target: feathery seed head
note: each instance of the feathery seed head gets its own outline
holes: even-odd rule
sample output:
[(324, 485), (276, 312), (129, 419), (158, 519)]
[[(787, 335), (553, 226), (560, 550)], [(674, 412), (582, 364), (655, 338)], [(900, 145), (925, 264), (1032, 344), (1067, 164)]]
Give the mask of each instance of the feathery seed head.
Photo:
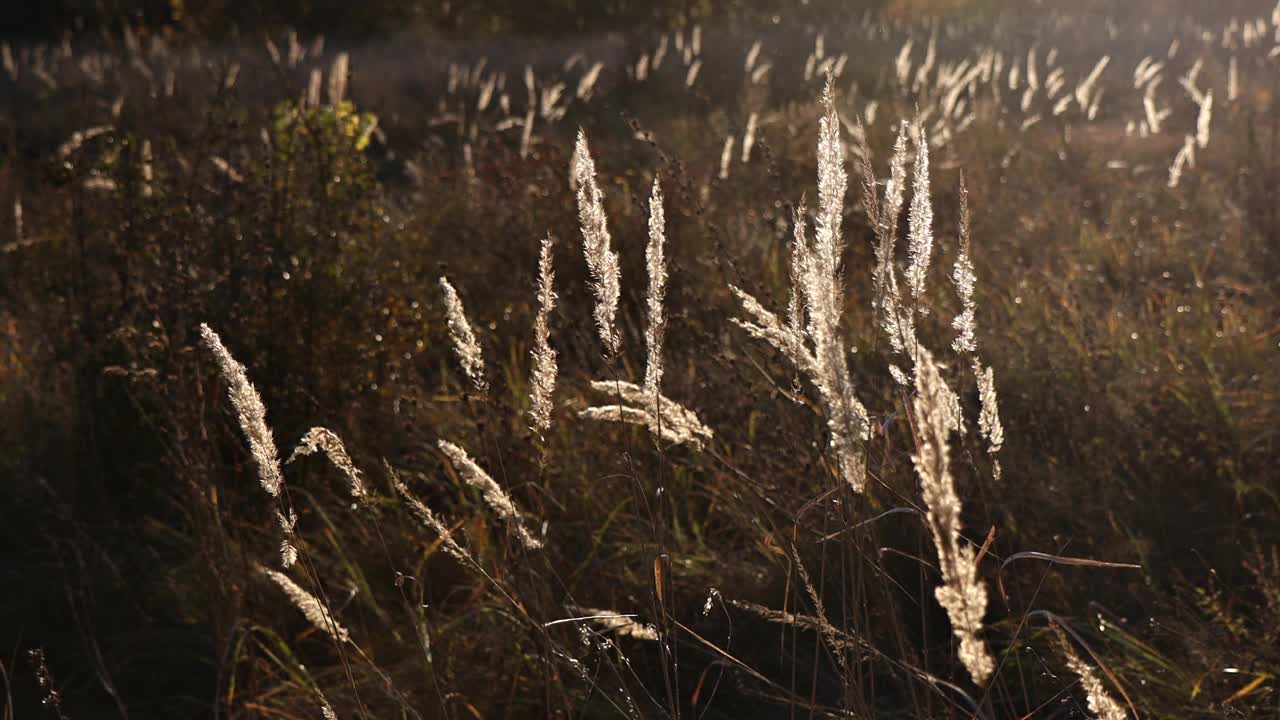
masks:
[(334, 432), (322, 427), (313, 427), (307, 432), (285, 463), (292, 463), (296, 458), (322, 452), (336, 468), (343, 472), (349, 482), (351, 495), (358, 499), (366, 497), (366, 493), (359, 470), (355, 467), (341, 439)]
[(665, 251), (665, 218), (662, 195), (659, 180), (655, 177), (652, 189), (648, 230), (649, 240), (646, 250), (646, 262), (649, 278), (647, 302), (648, 310), (648, 325), (646, 331), (646, 343), (647, 355), (644, 386), (647, 393), (652, 397), (659, 393), (663, 371), (662, 352), (666, 322), (664, 307), (667, 278)]
[(922, 496), (928, 511), (927, 519), (938, 555), (943, 582), (935, 591), (936, 598), (947, 612), (960, 647), (960, 658), (976, 684), (982, 685), (994, 670), (994, 662), (979, 636), (987, 603), (986, 588), (977, 577), (976, 558), (973, 548), (961, 540), (961, 505), (949, 467), (948, 442), (954, 421), (950, 404), (954, 394), (946, 384), (929, 352), (922, 348), (917, 351), (915, 368), (916, 396), (913, 401), (913, 409), (919, 434), (918, 446), (913, 461), (920, 479)]
[(1004, 440), (1004, 433), (999, 414), (997, 398), (994, 382), (994, 373), (993, 368), (989, 367), (984, 368), (975, 358), (974, 369), (977, 380), (981, 408), (979, 420), (979, 426), (980, 434), (988, 441), (988, 452), (994, 455), (1002, 448)]
[(486, 503), (501, 517), (512, 525), (521, 541), (527, 549), (534, 550), (542, 547), (541, 541), (533, 537), (525, 527), (523, 518), (511, 499), (496, 481), (473, 460), (464, 449), (445, 440), (438, 440), (438, 446), (450, 461), (466, 483), (480, 490)]
[(339, 642), (348, 642), (350, 638), (348, 631), (334, 619), (328, 609), (313, 595), (296, 584), (284, 573), (266, 568), (258, 569), (277, 585), (315, 628), (329, 635)]
[(228, 394), (242, 430), (248, 440), (252, 457), (258, 470), (260, 484), (273, 498), (280, 494), (283, 478), (279, 466), (278, 454), (272, 433), (266, 422), (266, 410), (258, 393), (248, 378), (246, 370), (227, 350), (216, 333), (205, 324), (200, 325), (202, 339), (213, 355), (228, 386)]
[(405, 499), (414, 515), (429, 529), (436, 533), (440, 538), (445, 552), (464, 564), (469, 564), (474, 562), (470, 556), (454, 539), (450, 530), (438, 516), (420, 500), (413, 495), (405, 484), (398, 476), (393, 469), (388, 466), (387, 470), (395, 490)]
[(609, 355), (616, 357), (620, 351), (621, 338), (615, 324), (620, 288), (620, 268), (617, 255), (612, 249), (603, 202), (603, 195), (597, 183), (594, 163), (590, 155), (585, 132), (580, 129), (574, 154), (573, 171), (578, 188), (577, 197), (581, 230), (584, 238), (584, 252), (593, 283), (596, 300), (594, 314), (601, 339)]
[(971, 353), (976, 350), (975, 333), (975, 316), (976, 306), (974, 298), (974, 290), (976, 278), (970, 254), (971, 243), (968, 193), (963, 172), (960, 176), (960, 227), (958, 252), (953, 269), (952, 278), (960, 298), (962, 311), (953, 322), (953, 327), (957, 332), (957, 336), (951, 347), (958, 353)]
[(591, 386), (597, 392), (613, 395), (622, 401), (635, 404), (638, 408), (622, 406), (621, 412), (599, 408), (591, 408), (580, 413), (581, 417), (598, 420), (608, 420), (645, 425), (655, 434), (676, 444), (688, 443), (696, 447), (701, 447), (701, 440), (710, 440), (714, 435), (713, 431), (702, 423), (694, 412), (658, 392), (624, 381), (592, 381)]
[(649, 410), (626, 405), (611, 405), (587, 407), (579, 412), (579, 417), (587, 420), (617, 422), (636, 425), (644, 427), (653, 435), (674, 445), (687, 444), (696, 449), (702, 449), (702, 440), (696, 436), (692, 428), (685, 426), (665, 408), (661, 416)]
[(298, 551), (295, 544), (297, 517), (293, 510), (289, 510), (287, 515), (277, 510), (276, 515), (281, 531), (281, 537), (280, 554), (282, 567), (286, 569), (294, 565), (298, 557)]
[(1058, 644), (1070, 671), (1079, 676), (1081, 686), (1085, 691), (1089, 709), (1098, 720), (1127, 720), (1128, 714), (1118, 701), (1113, 698), (1091, 665), (1084, 662), (1070, 647), (1060, 631)]
[(458, 294), (447, 278), (442, 276), (439, 280), (444, 296), (447, 321), (454, 347), (465, 373), (480, 394), (487, 392), (487, 383), (484, 377), (484, 364), (481, 348), (473, 331), (460, 298)]
[(533, 422), (533, 429), (540, 434), (545, 432), (550, 428), (553, 395), (557, 379), (557, 354), (549, 342), (549, 319), (557, 298), (554, 289), (554, 277), (552, 269), (552, 239), (549, 232), (542, 242), (539, 261), (538, 310), (534, 324), (534, 343), (530, 353), (533, 367), (531, 381), (530, 416)]
[(909, 258), (905, 278), (912, 298), (918, 300), (924, 291), (933, 242), (932, 227), (933, 217), (930, 195), (928, 141), (924, 126), (920, 124), (916, 136), (916, 157), (913, 172), (913, 193), (909, 215), (908, 248)]

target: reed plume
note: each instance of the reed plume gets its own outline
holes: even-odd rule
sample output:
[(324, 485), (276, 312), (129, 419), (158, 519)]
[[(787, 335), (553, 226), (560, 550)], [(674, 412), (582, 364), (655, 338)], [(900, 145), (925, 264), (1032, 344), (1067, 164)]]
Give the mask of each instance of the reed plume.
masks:
[(549, 319), (557, 298), (554, 288), (554, 276), (552, 268), (552, 239), (549, 232), (542, 241), (539, 261), (538, 310), (534, 323), (534, 342), (530, 354), (532, 362), (530, 408), (529, 413), (535, 431), (542, 435), (550, 428), (552, 408), (552, 400), (557, 380), (557, 353), (549, 343)]
[(453, 537), (452, 532), (435, 513), (412, 493), (394, 470), (388, 464), (387, 469), (393, 487), (404, 499), (411, 511), (423, 525), (438, 535), (442, 546), (445, 552), (463, 564), (474, 565), (474, 561), (465, 549), (461, 547)]
[(1167, 184), (1168, 188), (1176, 188), (1180, 183), (1183, 172), (1188, 165), (1195, 166), (1195, 156), (1196, 138), (1189, 134), (1184, 137), (1183, 145), (1176, 154), (1170, 168)]
[(542, 548), (542, 542), (530, 534), (526, 528), (522, 516), (509, 496), (486, 471), (477, 464), (464, 449), (445, 440), (439, 440), (438, 446), (467, 484), (480, 490), (487, 505), (512, 526), (521, 542), (527, 549), (536, 550)]
[(210, 157), (210, 161), (216, 170), (228, 179), (234, 183), (240, 184), (246, 180), (242, 173), (233, 166), (225, 159), (216, 155)]
[(729, 179), (730, 170), (735, 140), (735, 136), (730, 132), (726, 137), (723, 145), (720, 159), (719, 170), (717, 177), (721, 180)]
[[(973, 367), (977, 382), (980, 403), (979, 432), (987, 442), (988, 454), (994, 457), (1002, 448), (1004, 441), (1004, 433), (1000, 418), (994, 380), (994, 370), (990, 367), (983, 368), (980, 362), (975, 358)], [(1001, 478), (1001, 467), (997, 459), (992, 472), (997, 480)]]
[(1104, 55), (1095, 65), (1091, 71), (1075, 89), (1074, 96), (1081, 111), (1086, 111), (1091, 105), (1094, 98), (1094, 88), (1103, 71), (1105, 70), (1111, 59), (1109, 55)]
[(75, 131), (56, 151), (57, 158), (65, 160), (82, 148), (85, 143), (106, 133), (113, 132), (115, 128), (110, 125), (99, 125)]
[(358, 500), (366, 497), (367, 493), (361, 478), (361, 473), (354, 465), (341, 439), (332, 431), (322, 427), (312, 427), (304, 436), (286, 461), (288, 465), (299, 457), (307, 456), (319, 452), (323, 453), (335, 467), (345, 475), (349, 483), (352, 496)]
[(621, 422), (646, 427), (654, 435), (673, 444), (687, 444), (696, 449), (701, 449), (704, 443), (714, 437), (713, 431), (702, 423), (694, 412), (665, 396), (629, 382), (621, 381), (593, 381), (590, 386), (598, 392), (615, 395), (623, 402), (632, 403), (638, 407), (619, 404), (586, 408), (578, 413), (580, 418), (591, 420)]
[(666, 323), (664, 306), (667, 278), (665, 251), (665, 218), (660, 184), (656, 177), (652, 187), (646, 256), (649, 285), (647, 296), (648, 322), (645, 335), (646, 347), (646, 364), (643, 387), (624, 381), (593, 381), (591, 387), (597, 391), (616, 395), (621, 402), (634, 403), (635, 407), (620, 404), (587, 408), (579, 412), (579, 417), (590, 420), (620, 422), (646, 427), (655, 436), (674, 444), (687, 444), (699, 450), (713, 435), (712, 431), (700, 422), (695, 413), (661, 394), (663, 370), (662, 348)]
[(245, 367), (234, 359), (215, 332), (206, 324), (201, 324), (200, 331), (203, 341), (213, 355), (228, 386), (228, 394), (241, 428), (249, 444), (252, 457), (257, 468), (260, 484), (271, 497), (279, 497), (283, 481), (277, 451), (272, 432), (266, 422), (266, 410), (258, 393), (248, 378)]
[(976, 278), (971, 257), (971, 238), (968, 193), (963, 172), (960, 175), (959, 197), (960, 211), (959, 247), (953, 269), (952, 278), (961, 302), (961, 313), (953, 320), (953, 327), (958, 333), (951, 347), (958, 353), (971, 353), (976, 350), (975, 333), (976, 329), (974, 291)]
[(657, 632), (651, 625), (647, 625), (637, 622), (632, 615), (624, 614), (614, 611), (585, 607), (570, 606), (570, 611), (584, 615), (576, 620), (590, 620), (618, 636), (634, 638), (638, 640), (651, 641), (657, 641), (659, 637)]
[(250, 453), (258, 472), (259, 481), (264, 490), (278, 501), (276, 515), (281, 531), (280, 555), (282, 566), (288, 568), (296, 562), (298, 552), (295, 544), (297, 516), (292, 509), (286, 509), (285, 501), (281, 494), (284, 482), (272, 431), (266, 422), (266, 411), (259, 394), (249, 380), (244, 366), (234, 359), (214, 331), (202, 322), (200, 329), (202, 339), (213, 355), (228, 386), (228, 394), (242, 430), (250, 446)]
[(585, 132), (579, 129), (571, 170), (576, 185), (580, 225), (584, 240), (584, 251), (596, 298), (594, 314), (601, 339), (609, 355), (616, 358), (620, 350), (621, 339), (615, 324), (620, 288), (620, 269), (617, 255), (612, 249), (603, 202), (603, 195), (597, 184), (594, 163), (590, 155)]
[(754, 68), (760, 52), (762, 48), (762, 41), (757, 39), (749, 49), (744, 61), (744, 72), (749, 73)]
[(933, 242), (932, 225), (933, 217), (930, 196), (928, 140), (923, 125), (918, 125), (914, 138), (916, 146), (916, 155), (913, 171), (913, 192), (908, 219), (909, 223), (908, 238), (908, 264), (905, 274), (905, 279), (913, 300), (918, 301), (924, 291)]
[(259, 566), (259, 571), (272, 580), (315, 628), (329, 635), (339, 642), (349, 642), (350, 638), (348, 630), (337, 622), (322, 602), (310, 593), (296, 584), (284, 573)]
[(751, 112), (748, 118), (742, 141), (740, 161), (744, 164), (748, 163), (754, 146), (758, 120), (758, 112)]
[(309, 72), (308, 86), (305, 98), (305, 106), (309, 109), (315, 109), (319, 107), (321, 103), (321, 90), (323, 83), (323, 72), (318, 68), (314, 68)]
[(655, 398), (659, 395), (663, 369), (662, 350), (666, 323), (664, 307), (667, 277), (665, 253), (665, 218), (662, 195), (659, 181), (655, 176), (650, 201), (650, 214), (648, 226), (648, 244), (646, 250), (646, 263), (649, 279), (647, 299), (648, 321), (645, 338), (647, 352), (644, 383), (645, 393)]
[(447, 321), (452, 340), (464, 372), (471, 381), (477, 392), (483, 395), (487, 392), (487, 382), (484, 377), (484, 363), (481, 348), (477, 340), (458, 294), (447, 278), (442, 276), (439, 281), (444, 295)]
[(276, 515), (278, 524), (281, 530), (280, 552), (281, 566), (287, 569), (291, 567), (297, 562), (298, 552), (295, 542), (296, 536), (297, 515), (291, 508), (287, 513), (277, 510)]
[(1213, 95), (1212, 90), (1208, 90), (1204, 95), (1200, 105), (1197, 119), (1196, 142), (1198, 148), (1203, 149), (1207, 147), (1210, 137), (1210, 126), (1212, 114), (1213, 100)]
[(819, 207), (816, 214), (814, 240), (807, 240), (803, 217), (797, 214), (792, 250), (793, 292), (788, 326), (739, 288), (730, 286), (751, 319), (733, 321), (752, 335), (771, 343), (805, 373), (818, 390), (827, 419), (831, 448), (843, 480), (856, 492), (861, 492), (865, 481), (865, 455), (861, 444), (869, 437), (869, 420), (865, 409), (856, 397), (845, 359), (846, 348), (841, 336), (840, 319), (843, 307), (843, 287), (840, 264), (843, 247), (841, 225), (847, 180), (843, 166), (843, 148), (840, 136), (840, 124), (835, 108), (830, 75), (823, 96), (824, 113), (819, 123), (818, 158)]
[(916, 355), (915, 377), (917, 394), (912, 403), (918, 435), (917, 453), (912, 458), (920, 479), (923, 499), (928, 511), (927, 520), (938, 554), (942, 583), (935, 591), (935, 596), (950, 618), (954, 634), (959, 643), (959, 657), (975, 683), (981, 686), (994, 670), (994, 662), (984, 642), (978, 637), (987, 605), (986, 589), (978, 578), (974, 549), (961, 540), (961, 507), (949, 466), (948, 439), (950, 428), (947, 405), (950, 392), (928, 350), (920, 349)]
[[(870, 150), (864, 145), (861, 149), (860, 167), (863, 178), (864, 204), (876, 236), (875, 255), (876, 260), (873, 269), (873, 310), (878, 316), (880, 326), (888, 338), (890, 347), (895, 353), (909, 356), (917, 345), (915, 334), (914, 316), (902, 301), (895, 264), (898, 221), (905, 199), (908, 123), (902, 122), (890, 160), (890, 173), (882, 206), (877, 202)], [(896, 365), (890, 364), (891, 373), (901, 385), (910, 385), (910, 379)]]
[(1110, 694), (1092, 666), (1082, 660), (1073, 650), (1059, 630), (1057, 643), (1069, 670), (1079, 677), (1081, 686), (1085, 691), (1089, 709), (1098, 720), (1127, 720), (1128, 714), (1120, 703)]

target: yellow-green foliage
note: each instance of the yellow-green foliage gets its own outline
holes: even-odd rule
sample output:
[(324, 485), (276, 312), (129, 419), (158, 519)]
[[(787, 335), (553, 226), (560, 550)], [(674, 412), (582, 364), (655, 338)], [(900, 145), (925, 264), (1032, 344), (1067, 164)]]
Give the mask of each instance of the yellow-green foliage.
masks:
[(343, 182), (345, 176), (353, 172), (365, 172), (364, 153), (379, 122), (375, 114), (358, 111), (352, 101), (344, 100), (337, 104), (308, 107), (296, 101), (286, 101), (277, 105), (272, 113), (271, 132), (272, 146), (278, 160), (288, 162), (304, 153), (323, 167), (332, 171), (325, 177), (326, 185)]

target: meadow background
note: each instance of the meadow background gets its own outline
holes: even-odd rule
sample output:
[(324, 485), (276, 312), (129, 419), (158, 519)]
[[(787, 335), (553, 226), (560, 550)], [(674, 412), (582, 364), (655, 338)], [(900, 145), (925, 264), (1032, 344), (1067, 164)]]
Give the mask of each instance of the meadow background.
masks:
[[(1280, 16), (1269, 2), (979, 0), (552, 2), (59, 2), (6, 7), (0, 73), (0, 465), (0, 717), (141, 718), (377, 718), (1280, 717)], [(865, 156), (883, 196), (901, 121), (928, 139), (934, 258), (912, 318), (957, 398), (968, 431), (947, 434), (965, 546), (988, 599), (980, 633), (999, 669), (979, 683), (958, 656), (951, 619), (935, 599), (940, 567), (913, 457), (922, 451), (917, 385), (896, 383), (889, 366), (904, 364), (878, 319), (878, 233), (901, 226), (895, 266), (908, 267), (908, 211), (873, 224), (861, 189)], [(785, 355), (732, 322), (747, 319), (732, 285), (779, 314), (788, 307), (797, 208), (821, 209), (816, 152), (828, 76), (850, 180), (843, 207), (842, 358), (869, 419), (866, 489), (854, 492), (829, 445), (825, 399)], [(664, 393), (715, 432), (700, 448), (579, 414), (617, 399), (590, 381), (639, 382), (645, 377), (650, 193), (655, 178), (664, 188), (667, 273)], [(283, 460), (315, 425), (339, 436), (367, 492), (318, 453), (283, 464), (287, 506), (267, 494), (202, 323), (214, 329), (259, 392)], [(616, 355), (597, 337), (572, 156), (580, 128), (587, 138), (622, 275)], [(530, 401), (540, 250), (549, 233), (557, 304), (546, 320), (559, 368), (548, 430), (531, 430)], [(968, 192), (977, 354), (951, 350), (964, 300), (951, 277), (961, 250), (960, 172)], [(457, 289), (484, 360), (481, 392), (456, 351), (440, 277)], [(993, 370), (1004, 446), (992, 454), (970, 356)], [(462, 445), (519, 509), (513, 523), (438, 441)], [(296, 514), (297, 567), (282, 569), (278, 509)], [(268, 571), (285, 572), (322, 608), (308, 617)], [(427, 528), (397, 481), (445, 526)]]

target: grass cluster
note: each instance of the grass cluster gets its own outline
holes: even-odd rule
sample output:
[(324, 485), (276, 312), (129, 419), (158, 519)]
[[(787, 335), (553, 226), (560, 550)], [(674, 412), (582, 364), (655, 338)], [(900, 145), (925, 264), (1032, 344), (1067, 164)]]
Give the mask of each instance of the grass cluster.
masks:
[(900, 11), (834, 29), (791, 24), (510, 45), (325, 47), (323, 37), (215, 47), (152, 36), (2, 49), (0, 240), (0, 466), (5, 474), (0, 642), (8, 708), (73, 717), (1083, 717), (1272, 717), (1279, 710), (1275, 674), (1280, 672), (1280, 397), (1280, 117), (1276, 106), (1277, 18), (1261, 9), (1222, 23), (1064, 11), (931, 20)]

